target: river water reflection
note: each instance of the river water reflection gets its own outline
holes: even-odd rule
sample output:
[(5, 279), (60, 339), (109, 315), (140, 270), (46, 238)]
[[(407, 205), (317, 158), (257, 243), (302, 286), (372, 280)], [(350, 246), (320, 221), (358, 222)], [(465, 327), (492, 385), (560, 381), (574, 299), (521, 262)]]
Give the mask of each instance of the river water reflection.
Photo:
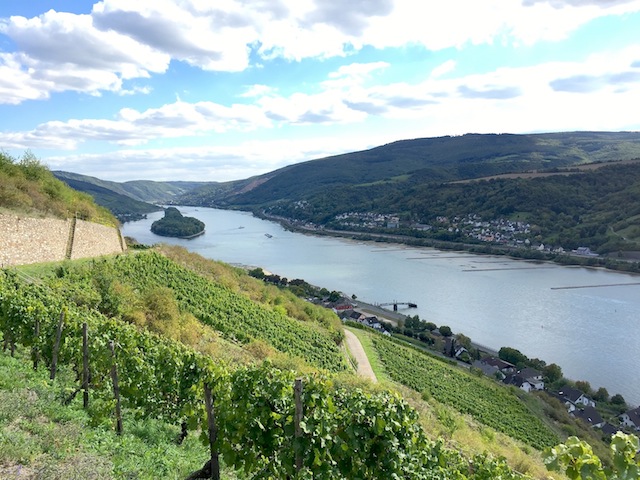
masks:
[(454, 332), (463, 333), (476, 342), (495, 349), (505, 346), (517, 348), (529, 357), (537, 357), (561, 366), (566, 377), (578, 380), (588, 380), (594, 388), (605, 386), (610, 394), (621, 393), (630, 404), (640, 405), (640, 328), (640, 277), (615, 272), (441, 251), (388, 244), (360, 242), (288, 232), (278, 224), (256, 218), (249, 213), (204, 208), (178, 207), (184, 215), (196, 217), (206, 223), (206, 234), (191, 240), (160, 237), (150, 232), (150, 223), (163, 216), (161, 212), (149, 215), (148, 219), (124, 224), (123, 234), (148, 244), (163, 242), (181, 245), (206, 257), (234, 264), (259, 266), (289, 279), (301, 278), (313, 284), (353, 295), (369, 303), (415, 302), (419, 308), (404, 311), (424, 320), (451, 327)]

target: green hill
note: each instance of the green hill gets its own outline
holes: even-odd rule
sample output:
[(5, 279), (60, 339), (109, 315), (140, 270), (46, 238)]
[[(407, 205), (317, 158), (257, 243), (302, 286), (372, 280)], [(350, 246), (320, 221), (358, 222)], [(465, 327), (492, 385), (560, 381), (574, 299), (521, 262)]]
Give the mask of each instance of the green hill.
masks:
[(147, 180), (139, 180), (123, 182), (115, 182), (102, 180), (94, 177), (69, 172), (59, 171), (54, 171), (53, 174), (58, 178), (66, 182), (69, 181), (82, 182), (77, 184), (83, 192), (90, 185), (94, 185), (131, 198), (138, 201), (155, 204), (166, 204), (170, 203), (178, 196), (203, 185), (207, 184), (207, 182), (199, 182), (177, 181), (159, 182)]
[(0, 151), (0, 208), (27, 215), (43, 215), (61, 218), (69, 218), (75, 215), (86, 220), (113, 226), (117, 225), (117, 221), (107, 209), (97, 206), (91, 196), (74, 190), (58, 179), (42, 164), (32, 155), (27, 153), (20, 159), (16, 159)]
[(118, 193), (110, 189), (101, 186), (97, 184), (69, 178), (59, 177), (68, 185), (75, 190), (91, 195), (96, 203), (108, 209), (121, 222), (143, 218), (146, 214), (160, 210), (161, 207), (134, 199), (127, 195)]
[(309, 199), (324, 191), (332, 192), (344, 187), (368, 187), (373, 191), (379, 183), (406, 185), (413, 183), (437, 183), (482, 177), (504, 173), (532, 171), (566, 167), (588, 163), (640, 158), (640, 132), (573, 132), (562, 133), (519, 135), (470, 134), (459, 136), (404, 140), (367, 150), (295, 164), (256, 178), (249, 184), (235, 185), (231, 183), (226, 186), (226, 198), (220, 196), (221, 185), (204, 186), (178, 199), (205, 206), (225, 204), (244, 207), (269, 205), (281, 201), (293, 202)]

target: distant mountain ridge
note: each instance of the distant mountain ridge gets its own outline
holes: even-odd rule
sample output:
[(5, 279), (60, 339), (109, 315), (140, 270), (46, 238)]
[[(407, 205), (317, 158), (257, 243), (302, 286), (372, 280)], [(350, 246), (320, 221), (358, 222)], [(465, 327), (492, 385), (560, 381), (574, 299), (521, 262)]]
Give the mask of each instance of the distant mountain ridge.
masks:
[[(90, 181), (137, 198), (158, 199), (164, 204), (243, 209), (274, 219), (280, 219), (310, 228), (388, 233), (388, 224), (394, 225), (397, 233), (409, 238), (426, 238), (436, 241), (463, 243), (507, 242), (503, 236), (472, 231), (472, 223), (520, 222), (531, 227), (530, 238), (512, 238), (509, 245), (527, 240), (537, 245), (550, 245), (557, 249), (573, 249), (586, 246), (599, 253), (640, 251), (640, 132), (567, 132), (538, 134), (473, 134), (399, 141), (366, 150), (298, 163), (258, 176), (230, 182), (128, 182), (122, 183)], [(466, 222), (463, 230), (459, 224), (438, 219), (462, 219)], [(376, 225), (367, 219), (374, 217), (380, 219)]]
[(241, 181), (205, 185), (178, 196), (175, 202), (189, 205), (249, 208), (285, 201), (301, 201), (332, 188), (392, 184), (445, 182), (470, 179), (500, 174), (564, 168), (587, 163), (602, 162), (640, 158), (640, 132), (570, 132), (569, 133), (519, 134), (475, 134), (403, 140), (363, 151), (350, 153), (294, 164), (266, 174)]
[(131, 198), (138, 201), (155, 204), (164, 204), (169, 203), (177, 197), (195, 188), (206, 185), (214, 182), (204, 182), (172, 181), (162, 182), (146, 180), (140, 180), (121, 182), (106, 181), (95, 177), (64, 171), (53, 171), (52, 173), (59, 179), (69, 183), (68, 181), (82, 182), (90, 185), (94, 185)]

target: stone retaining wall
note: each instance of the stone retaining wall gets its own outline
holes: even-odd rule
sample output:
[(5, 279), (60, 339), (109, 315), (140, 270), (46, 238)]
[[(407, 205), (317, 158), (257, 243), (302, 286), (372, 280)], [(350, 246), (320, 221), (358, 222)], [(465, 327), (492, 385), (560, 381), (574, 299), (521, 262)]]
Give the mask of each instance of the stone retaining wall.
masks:
[(120, 232), (118, 229), (94, 223), (78, 220), (76, 224), (75, 232), (71, 254), (71, 259), (93, 257), (110, 254), (122, 253), (123, 249), (123, 243), (120, 237)]
[[(45, 218), (36, 218), (5, 214), (0, 214), (0, 267), (65, 260), (73, 224), (72, 220), (65, 220)], [(97, 256), (122, 252), (124, 244), (118, 229), (79, 220), (76, 224), (74, 237), (71, 253), (73, 259)]]

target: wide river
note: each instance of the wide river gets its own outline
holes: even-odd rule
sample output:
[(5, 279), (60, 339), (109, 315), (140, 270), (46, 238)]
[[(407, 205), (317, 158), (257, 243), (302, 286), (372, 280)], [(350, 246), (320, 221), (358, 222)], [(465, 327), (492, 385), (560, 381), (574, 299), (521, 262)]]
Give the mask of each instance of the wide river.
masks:
[(594, 389), (603, 386), (612, 394), (621, 393), (630, 405), (640, 405), (640, 277), (616, 272), (442, 251), (389, 244), (362, 242), (288, 232), (276, 223), (258, 219), (247, 213), (204, 208), (178, 207), (184, 215), (198, 218), (206, 224), (206, 234), (190, 240), (184, 240), (157, 236), (150, 232), (150, 224), (163, 216), (162, 212), (151, 214), (146, 220), (125, 223), (122, 233), (146, 244), (165, 242), (180, 245), (205, 257), (237, 265), (258, 266), (289, 279), (300, 278), (318, 286), (352, 295), (367, 303), (415, 302), (419, 307), (399, 310), (439, 325), (449, 325), (455, 333), (464, 333), (475, 342), (497, 350), (503, 346), (515, 347), (526, 355), (560, 365), (566, 377), (576, 380), (588, 380)]

